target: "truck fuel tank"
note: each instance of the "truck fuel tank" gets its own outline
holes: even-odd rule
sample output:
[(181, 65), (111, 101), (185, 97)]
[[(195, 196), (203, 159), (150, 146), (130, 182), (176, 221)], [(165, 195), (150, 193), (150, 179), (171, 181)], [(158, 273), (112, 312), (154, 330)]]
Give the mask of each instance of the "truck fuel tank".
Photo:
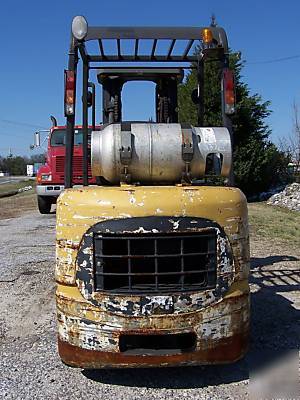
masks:
[(150, 183), (173, 183), (180, 182), (184, 174), (188, 172), (190, 179), (200, 179), (207, 175), (208, 169), (212, 170), (213, 174), (225, 177), (229, 176), (232, 156), (231, 151), (231, 141), (229, 131), (223, 127), (198, 127), (188, 126), (176, 123), (169, 124), (151, 123), (116, 123), (106, 126), (103, 130), (92, 132), (91, 145), (91, 164), (93, 176), (101, 176), (113, 184), (119, 184), (124, 174), (130, 174), (131, 182)]

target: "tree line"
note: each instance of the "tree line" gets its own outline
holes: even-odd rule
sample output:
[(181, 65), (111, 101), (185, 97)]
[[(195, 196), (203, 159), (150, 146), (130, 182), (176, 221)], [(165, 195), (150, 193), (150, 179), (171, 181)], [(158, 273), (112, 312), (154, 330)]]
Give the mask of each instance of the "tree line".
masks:
[(0, 171), (5, 173), (9, 173), (11, 175), (26, 175), (27, 173), (27, 164), (41, 163), (45, 163), (45, 154), (37, 154), (29, 157), (25, 156), (15, 156), (1, 157), (0, 155)]

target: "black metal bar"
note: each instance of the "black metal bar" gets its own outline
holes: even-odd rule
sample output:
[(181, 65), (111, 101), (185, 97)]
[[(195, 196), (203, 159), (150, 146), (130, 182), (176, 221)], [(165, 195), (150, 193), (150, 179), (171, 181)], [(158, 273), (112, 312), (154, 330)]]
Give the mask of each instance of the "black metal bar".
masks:
[[(94, 264), (93, 267), (94, 271), (94, 275), (96, 275), (96, 279), (94, 279), (94, 290), (97, 290), (97, 287), (104, 287), (105, 281), (104, 283), (104, 278), (105, 277), (101, 276), (101, 272), (103, 272), (103, 264), (100, 262), (96, 260), (95, 255), (93, 260)], [(103, 251), (103, 242), (101, 241), (97, 241), (97, 244), (94, 239), (93, 242), (93, 249), (94, 253), (97, 251), (99, 251), (102, 255)], [(100, 268), (100, 272), (99, 270)]]
[(105, 54), (103, 44), (101, 39), (99, 39), (98, 42), (101, 56), (104, 58), (106, 57)]
[(153, 66), (149, 65), (151, 66), (107, 66), (99, 68), (98, 66), (92, 67), (94, 66), (90, 66), (89, 69), (96, 69), (98, 70), (98, 74), (101, 75), (107, 71), (105, 70), (109, 70), (109, 74), (112, 70), (112, 72), (127, 71), (131, 72), (132, 71), (136, 71), (141, 72), (146, 71), (162, 71), (168, 73), (180, 73), (181, 70), (187, 68), (185, 69), (189, 69), (193, 66), (178, 66), (180, 67), (174, 66)]
[[(180, 241), (180, 247), (181, 263), (181, 273), (185, 272), (184, 271), (184, 259), (183, 255), (184, 249), (184, 243), (182, 238)], [(181, 280), (181, 287), (183, 290), (184, 284), (184, 276), (182, 273)]]
[(121, 58), (122, 58), (121, 51), (121, 46), (120, 39), (117, 39), (117, 49), (118, 57)]
[(79, 51), (82, 59), (84, 63), (88, 63), (88, 56), (86, 52), (85, 46), (82, 42), (79, 47)]
[(88, 63), (83, 62), (83, 69), (82, 100), (82, 122), (83, 144), (83, 186), (88, 186), (88, 102), (87, 104), (88, 98), (88, 86), (89, 72), (89, 68)]
[(199, 270), (185, 271), (183, 272), (179, 271), (175, 271), (159, 273), (129, 273), (131, 274), (125, 273), (114, 273), (108, 272), (96, 273), (97, 276), (140, 276), (144, 277), (147, 276), (165, 276), (176, 275), (180, 276), (184, 274), (185, 275), (189, 275), (202, 274), (210, 272), (212, 272), (212, 270), (211, 270), (205, 269), (207, 270)]
[[(87, 35), (85, 39), (86, 41), (98, 39), (166, 39), (164, 40), (173, 39), (188, 40), (192, 39), (197, 40), (195, 39), (202, 40), (202, 29), (205, 27), (154, 27), (144, 26), (134, 27), (130, 26), (128, 27), (114, 26), (112, 27), (89, 27)], [(217, 36), (219, 32), (219, 28), (210, 28), (212, 32), (213, 36)]]
[(155, 263), (155, 287), (157, 291), (158, 289), (158, 274), (157, 276), (158, 272), (158, 259), (157, 254), (158, 256), (157, 249), (157, 239), (155, 239), (154, 242), (154, 247)]
[(176, 42), (176, 39), (173, 39), (171, 43), (168, 51), (167, 56), (168, 60), (170, 58)]
[(131, 276), (132, 276), (131, 269), (131, 262), (130, 251), (131, 253), (130, 245), (130, 241), (128, 238), (127, 243), (127, 247), (128, 261), (127, 259), (128, 263), (128, 278), (129, 288), (130, 290), (132, 285)]
[(73, 115), (67, 115), (66, 120), (66, 141), (65, 164), (65, 188), (72, 188), (72, 179), (73, 159), (74, 137), (75, 113), (76, 86), (76, 81), (78, 50), (75, 44), (75, 39), (72, 37), (69, 51), (68, 70), (74, 71), (75, 82), (74, 103), (74, 111)]
[[(134, 61), (145, 62), (153, 62), (153, 59), (148, 55), (140, 55), (139, 54), (138, 59), (133, 55), (122, 55), (122, 56), (121, 60), (117, 55), (105, 55), (105, 57), (93, 55), (89, 55), (89, 61), (92, 62), (130, 62)], [(156, 56), (155, 57), (155, 62), (196, 62), (197, 60), (197, 56), (193, 55), (186, 56), (185, 58), (181, 56), (177, 55), (168, 57), (163, 55), (158, 55)]]
[(157, 44), (157, 39), (154, 39), (151, 52), (151, 58), (153, 59), (154, 57)]
[(185, 50), (183, 54), (183, 58), (186, 58), (194, 42), (194, 40), (190, 40), (187, 45)]
[(138, 57), (139, 43), (139, 39), (137, 39), (135, 40), (135, 44), (134, 59), (136, 60)]
[(207, 269), (213, 273), (208, 274), (210, 273), (208, 271), (207, 275), (207, 285), (212, 283), (212, 281), (215, 281), (217, 271), (215, 267), (217, 264), (217, 241), (215, 240), (208, 240), (207, 243), (207, 249), (209, 253), (210, 251), (214, 252), (214, 256), (209, 258), (207, 267), (209, 268)]
[[(228, 121), (226, 117), (227, 117), (226, 113), (225, 112), (224, 95), (224, 89), (222, 85), (221, 95), (222, 97), (222, 116), (223, 124), (226, 128), (226, 125)], [(228, 68), (229, 68), (229, 58), (227, 54), (224, 54), (224, 55), (221, 61), (220, 62), (222, 71), (222, 75), (223, 75), (223, 71)]]
[(119, 70), (123, 70), (121, 69), (127, 70), (131, 70), (129, 69), (135, 70), (137, 69), (142, 70), (143, 68), (150, 69), (158, 69), (156, 68), (163, 69), (170, 69), (174, 68), (187, 69), (197, 69), (197, 66), (193, 65), (181, 65), (177, 67), (175, 66), (166, 67), (164, 66), (157, 66), (153, 67), (149, 66), (148, 67), (132, 66), (117, 66), (119, 67), (104, 65), (106, 66), (101, 65), (101, 67), (97, 66), (90, 66), (89, 69), (92, 70), (99, 70), (99, 68), (103, 69), (104, 70), (112, 70), (115, 68)]
[(204, 123), (204, 63), (203, 59), (199, 59), (197, 65), (197, 78), (198, 82), (199, 98), (197, 114), (198, 112), (198, 127), (203, 127)]
[(151, 254), (145, 255), (130, 255), (127, 257), (123, 255), (112, 255), (114, 254), (106, 255), (101, 255), (97, 254), (95, 255), (96, 257), (107, 258), (122, 259), (127, 258), (136, 259), (155, 258), (155, 257), (160, 258), (169, 258), (178, 257), (176, 258), (183, 257), (201, 256), (204, 255), (212, 255), (216, 253), (214, 252), (203, 252), (199, 253), (187, 253), (180, 255), (182, 254), (159, 254), (155, 255)]
[(89, 86), (92, 90), (92, 122), (92, 130), (95, 130), (96, 120), (95, 103), (95, 84), (91, 82), (88, 82), (88, 88)]
[[(233, 153), (234, 142), (233, 127), (231, 118), (225, 113), (224, 95), (223, 88), (223, 86), (221, 91), (222, 101), (222, 116), (223, 126), (227, 128), (230, 134), (232, 151)], [(231, 163), (231, 167), (227, 184), (229, 186), (235, 186), (235, 180), (233, 168), (233, 163)], [(229, 68), (229, 58), (228, 54), (224, 54), (224, 56), (221, 62), (222, 72), (222, 77), (224, 69)]]

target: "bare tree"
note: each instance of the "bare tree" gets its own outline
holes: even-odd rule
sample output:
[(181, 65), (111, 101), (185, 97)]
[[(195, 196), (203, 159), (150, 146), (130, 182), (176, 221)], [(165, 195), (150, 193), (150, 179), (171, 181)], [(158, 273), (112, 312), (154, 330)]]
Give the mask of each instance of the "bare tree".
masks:
[(297, 175), (300, 171), (300, 116), (299, 107), (294, 99), (292, 108), (293, 114), (293, 126), (291, 134), (287, 136), (287, 138), (280, 139), (279, 148), (284, 152), (290, 157), (291, 161), (294, 166), (294, 170)]

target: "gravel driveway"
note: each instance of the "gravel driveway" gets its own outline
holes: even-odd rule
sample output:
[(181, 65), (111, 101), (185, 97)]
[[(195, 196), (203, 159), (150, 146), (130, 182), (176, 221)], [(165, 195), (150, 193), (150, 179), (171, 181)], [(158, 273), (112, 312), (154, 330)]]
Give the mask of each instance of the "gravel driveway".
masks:
[(56, 352), (56, 336), (54, 290), (54, 253), (55, 215), (41, 215), (31, 211), (17, 218), (0, 221), (0, 291), (1, 295), (0, 312), (0, 398), (11, 399), (142, 399), (248, 399), (248, 375), (265, 357), (259, 357), (266, 353), (273, 363), (290, 350), (299, 348), (299, 270), (300, 250), (266, 240), (252, 241), (252, 334), (250, 351), (245, 359), (233, 365), (160, 369), (87, 371), (79, 369), (73, 369), (62, 364)]

